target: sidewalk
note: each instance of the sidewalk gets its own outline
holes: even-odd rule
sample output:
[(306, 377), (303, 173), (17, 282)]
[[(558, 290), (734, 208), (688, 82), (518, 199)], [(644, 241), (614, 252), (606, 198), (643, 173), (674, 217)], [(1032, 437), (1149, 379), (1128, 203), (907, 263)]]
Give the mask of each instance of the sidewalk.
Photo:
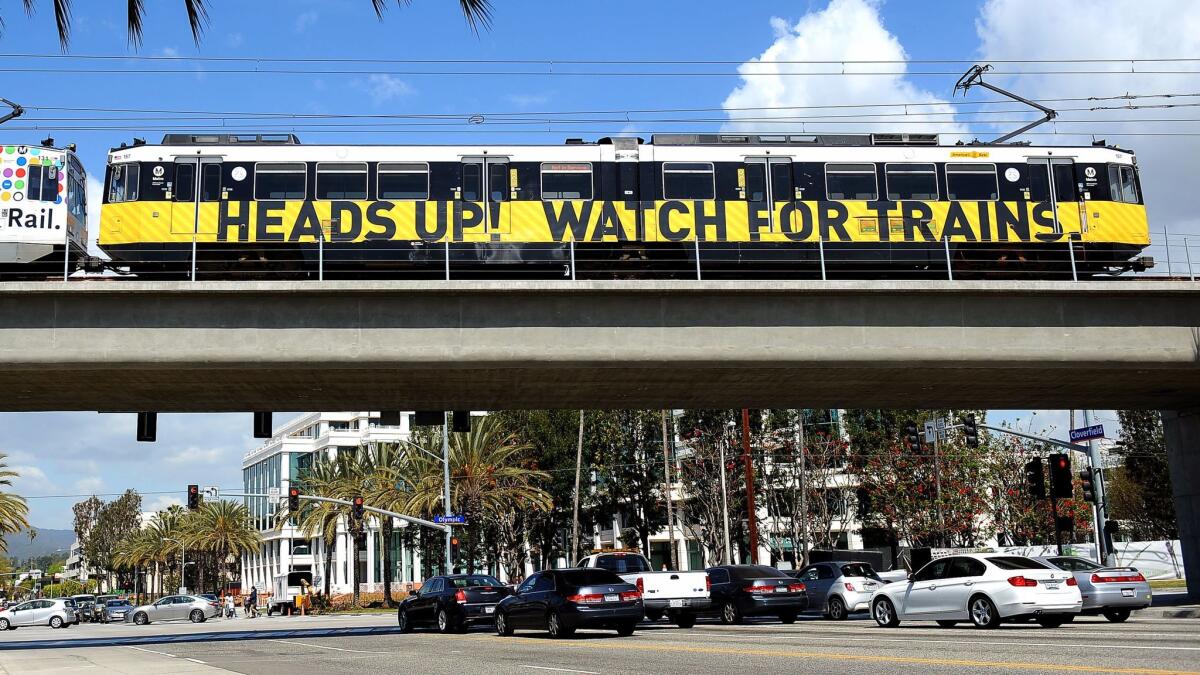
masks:
[(1154, 594), (1153, 601), (1150, 611), (1162, 608), (1161, 615), (1165, 618), (1200, 618), (1200, 604), (1185, 591), (1173, 592), (1158, 591)]

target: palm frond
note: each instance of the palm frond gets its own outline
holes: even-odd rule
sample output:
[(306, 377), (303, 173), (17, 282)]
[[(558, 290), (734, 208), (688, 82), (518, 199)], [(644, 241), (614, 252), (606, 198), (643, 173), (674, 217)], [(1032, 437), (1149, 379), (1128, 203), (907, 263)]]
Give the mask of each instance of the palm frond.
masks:
[(128, 0), (127, 5), (127, 23), (128, 39), (129, 43), (135, 47), (141, 46), (143, 32), (144, 0)]
[(188, 18), (189, 25), (195, 43), (199, 44), (202, 33), (207, 24), (209, 19), (206, 0), (184, 0), (185, 7)]
[(490, 28), (492, 20), (492, 9), (491, 0), (459, 0), (461, 9), (468, 23), (472, 29), (477, 32), (481, 28), (486, 29)]
[(55, 16), (56, 27), (61, 47), (65, 52), (69, 44), (70, 36), (71, 6), (71, 0), (54, 0), (53, 4)]

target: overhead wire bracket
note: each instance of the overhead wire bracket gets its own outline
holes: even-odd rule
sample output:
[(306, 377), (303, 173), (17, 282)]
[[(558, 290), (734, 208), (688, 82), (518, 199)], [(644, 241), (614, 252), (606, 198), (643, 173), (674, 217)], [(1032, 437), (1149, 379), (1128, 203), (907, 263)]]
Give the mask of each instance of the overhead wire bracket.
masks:
[(25, 111), (22, 106), (7, 99), (0, 98), (0, 102), (9, 106), (12, 110), (0, 118), (0, 125), (6, 122), (22, 115)]
[(1040, 119), (1036, 120), (1014, 131), (1004, 135), (990, 142), (992, 144), (1000, 144), (1029, 131), (1038, 126), (1054, 119), (1058, 116), (1057, 112), (1038, 103), (993, 85), (983, 80), (983, 74), (993, 69), (990, 64), (973, 66), (955, 83), (954, 90), (956, 94), (960, 89), (965, 94), (972, 86), (980, 86), (1041, 111), (1045, 115)]

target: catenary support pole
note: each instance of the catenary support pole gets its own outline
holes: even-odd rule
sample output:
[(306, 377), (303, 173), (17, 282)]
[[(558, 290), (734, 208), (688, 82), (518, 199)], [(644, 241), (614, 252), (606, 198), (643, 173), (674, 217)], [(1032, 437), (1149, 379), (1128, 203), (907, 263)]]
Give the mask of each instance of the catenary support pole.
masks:
[(754, 469), (750, 447), (749, 410), (743, 407), (742, 412), (742, 433), (743, 461), (745, 466), (746, 480), (747, 515), (749, 540), (750, 558), (751, 564), (758, 564), (758, 535), (755, 500)]
[(818, 241), (819, 258), (820, 264), (821, 280), (823, 281), (827, 280), (826, 265), (824, 246), (823, 242), (823, 238), (819, 238)]
[(1068, 236), (1068, 249), (1072, 275), (1072, 281), (1078, 281), (1077, 267), (1074, 252), (1074, 241)]
[(952, 261), (949, 243), (949, 237), (944, 235), (943, 239), (945, 254), (947, 269), (947, 275), (949, 282), (954, 280), (953, 274)]

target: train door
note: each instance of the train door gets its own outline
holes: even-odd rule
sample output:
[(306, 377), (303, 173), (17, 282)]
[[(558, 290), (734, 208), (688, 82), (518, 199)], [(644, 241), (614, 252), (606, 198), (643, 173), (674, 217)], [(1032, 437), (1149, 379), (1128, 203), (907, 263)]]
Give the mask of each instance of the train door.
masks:
[(745, 161), (744, 176), (741, 187), (751, 216), (766, 217), (771, 232), (782, 232), (782, 225), (777, 222), (782, 208), (786, 203), (794, 200), (794, 183), (792, 173), (792, 162), (790, 158), (747, 157)]
[(220, 202), (222, 194), (222, 167), (220, 158), (194, 157), (196, 158), (176, 158), (173, 169), (171, 223), (171, 234), (193, 235), (205, 233), (212, 234), (216, 232), (216, 223), (217, 213), (215, 209), (208, 213), (203, 204)]
[[(460, 195), (463, 211), (462, 217), (464, 241), (490, 241), (490, 235), (508, 232), (510, 226), (509, 207), (514, 187), (508, 158), (469, 157), (462, 160), (462, 186)], [(477, 220), (467, 213), (473, 210), (481, 217)]]
[(1083, 206), (1080, 202), (1075, 172), (1074, 160), (1069, 158), (1030, 158), (1028, 164), (1030, 183), (1030, 201), (1037, 203), (1046, 202), (1050, 204), (1053, 219), (1054, 233), (1067, 233), (1080, 232), (1082, 228), (1082, 210)]

